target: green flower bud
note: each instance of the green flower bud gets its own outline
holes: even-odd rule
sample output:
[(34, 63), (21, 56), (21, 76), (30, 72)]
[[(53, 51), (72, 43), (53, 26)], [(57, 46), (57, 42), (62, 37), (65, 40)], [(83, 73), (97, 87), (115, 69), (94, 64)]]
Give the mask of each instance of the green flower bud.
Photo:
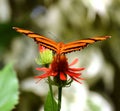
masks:
[(42, 65), (47, 66), (53, 61), (53, 54), (51, 50), (47, 49), (46, 49), (42, 47), (43, 48), (39, 48), (40, 53), (39, 54), (38, 58), (36, 58), (36, 62), (38, 65)]

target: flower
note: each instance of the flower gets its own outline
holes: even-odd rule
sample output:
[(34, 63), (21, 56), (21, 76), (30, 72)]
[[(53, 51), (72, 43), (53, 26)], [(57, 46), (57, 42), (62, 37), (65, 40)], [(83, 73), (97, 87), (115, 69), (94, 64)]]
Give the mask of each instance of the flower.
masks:
[(53, 54), (51, 50), (47, 49), (44, 47), (40, 45), (39, 45), (38, 49), (39, 51), (39, 55), (37, 59), (36, 57), (36, 63), (39, 65), (45, 65), (43, 66), (50, 64), (53, 60)]
[(66, 57), (63, 53), (62, 55), (55, 55), (52, 62), (49, 67), (49, 68), (44, 67), (38, 68), (36, 68), (36, 70), (45, 72), (41, 75), (37, 76), (35, 76), (35, 78), (39, 78), (40, 80), (46, 78), (50, 76), (52, 76), (56, 79), (57, 77), (57, 81), (56, 82), (62, 81), (65, 82), (63, 81), (68, 81), (68, 75), (72, 81), (73, 80), (74, 80), (80, 83), (82, 82), (80, 81), (84, 79), (80, 77), (81, 75), (82, 74), (78, 72), (84, 70), (84, 68), (71, 68), (71, 66), (77, 63), (78, 59), (73, 60), (73, 61), (72, 63), (68, 65), (68, 62)]

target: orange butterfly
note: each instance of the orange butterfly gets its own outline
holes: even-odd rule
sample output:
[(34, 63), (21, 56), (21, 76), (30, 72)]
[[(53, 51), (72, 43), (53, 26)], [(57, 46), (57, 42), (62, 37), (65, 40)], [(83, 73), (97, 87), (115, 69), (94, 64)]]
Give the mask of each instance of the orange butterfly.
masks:
[(112, 36), (99, 36), (91, 38), (87, 38), (87, 39), (80, 40), (73, 42), (72, 42), (65, 44), (62, 42), (58, 42), (58, 43), (50, 39), (40, 35), (31, 31), (22, 29), (23, 28), (13, 27), (13, 29), (14, 29), (18, 32), (22, 33), (30, 37), (31, 38), (33, 38), (36, 42), (42, 46), (43, 46), (55, 52), (57, 55), (64, 54), (74, 51), (77, 51), (82, 49), (88, 45), (89, 44), (91, 44), (97, 41), (102, 41), (107, 39), (111, 37)]

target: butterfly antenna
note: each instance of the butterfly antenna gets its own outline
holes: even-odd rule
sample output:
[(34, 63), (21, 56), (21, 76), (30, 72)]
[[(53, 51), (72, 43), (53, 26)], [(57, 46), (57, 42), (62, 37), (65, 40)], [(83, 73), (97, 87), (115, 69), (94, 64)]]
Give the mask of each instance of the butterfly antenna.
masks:
[(51, 35), (50, 38), (51, 36), (51, 39), (59, 41), (59, 38), (55, 35), (56, 34), (52, 32), (48, 32), (48, 35)]

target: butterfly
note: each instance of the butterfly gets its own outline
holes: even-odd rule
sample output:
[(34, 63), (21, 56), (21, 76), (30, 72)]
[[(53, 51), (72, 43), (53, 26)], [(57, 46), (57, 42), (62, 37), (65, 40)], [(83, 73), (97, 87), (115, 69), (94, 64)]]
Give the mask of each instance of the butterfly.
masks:
[(40, 35), (29, 30), (25, 30), (21, 28), (15, 27), (12, 28), (16, 30), (16, 31), (24, 34), (31, 38), (33, 38), (35, 40), (37, 44), (41, 44), (40, 45), (45, 47), (53, 51), (58, 55), (64, 54), (75, 51), (79, 51), (85, 47), (89, 44), (92, 44), (98, 41), (102, 41), (107, 39), (111, 37), (112, 36), (97, 36), (92, 38), (88, 38), (72, 42), (64, 44), (63, 42), (56, 42), (50, 39)]

